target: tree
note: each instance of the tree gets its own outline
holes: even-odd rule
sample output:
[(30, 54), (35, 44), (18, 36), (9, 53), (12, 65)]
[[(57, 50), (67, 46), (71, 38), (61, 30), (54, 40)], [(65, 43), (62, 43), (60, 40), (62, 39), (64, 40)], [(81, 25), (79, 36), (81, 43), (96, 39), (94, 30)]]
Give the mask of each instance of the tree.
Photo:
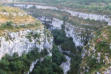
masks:
[(69, 18), (68, 15), (64, 15), (66, 16), (63, 16), (63, 25), (65, 25)]

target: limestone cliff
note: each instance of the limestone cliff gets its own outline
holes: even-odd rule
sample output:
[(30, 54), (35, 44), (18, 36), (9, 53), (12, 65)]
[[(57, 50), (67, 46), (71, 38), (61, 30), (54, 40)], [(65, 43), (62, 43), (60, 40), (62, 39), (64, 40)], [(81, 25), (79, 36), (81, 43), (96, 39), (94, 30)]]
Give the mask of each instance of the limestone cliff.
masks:
[(15, 53), (18, 53), (19, 57), (20, 56), (25, 53), (27, 53), (33, 49), (34, 48), (38, 48), (40, 53), (43, 49), (47, 49), (47, 52), (48, 50), (50, 56), (51, 56), (51, 52), (50, 54), (53, 44), (53, 38), (51, 34), (48, 30), (43, 27), (45, 26), (41, 24), (40, 21), (36, 20), (36, 19), (29, 15), (25, 12), (17, 8), (9, 7), (0, 7), (0, 24), (1, 22), (0, 29), (0, 59), (7, 54), (12, 55)]

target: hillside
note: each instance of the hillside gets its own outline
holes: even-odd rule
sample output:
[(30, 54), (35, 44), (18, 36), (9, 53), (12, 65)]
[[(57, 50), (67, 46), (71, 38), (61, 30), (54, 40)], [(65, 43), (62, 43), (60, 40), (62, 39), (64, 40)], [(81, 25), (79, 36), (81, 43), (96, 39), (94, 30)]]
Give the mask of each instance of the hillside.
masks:
[[(33, 19), (33, 17), (29, 15), (25, 12), (19, 9), (20, 8), (6, 7), (0, 6), (0, 22), (1, 24), (9, 21), (13, 22), (15, 24), (32, 24), (36, 21), (34, 17)], [(26, 23), (26, 21), (27, 21), (27, 22)]]
[(9, 7), (5, 7), (1, 6), (0, 9), (0, 74), (24, 74), (32, 72), (32, 71), (29, 70), (34, 68), (30, 67), (33, 66), (33, 62), (34, 62), (38, 59), (40, 59), (44, 57), (51, 57), (52, 53), (51, 52), (53, 45), (53, 38), (50, 31), (44, 28), (44, 25), (39, 21), (32, 17), (22, 10), (18, 8)]
[(82, 62), (81, 65), (81, 74), (87, 73), (96, 74), (94, 73), (106, 74), (110, 74), (111, 70), (110, 72), (111, 68), (111, 62), (110, 64), (111, 60), (111, 44), (110, 46), (111, 42), (111, 27), (109, 26), (105, 26), (105, 27), (98, 31), (94, 33), (94, 37), (84, 49)]
[(111, 1), (109, 0), (17, 0), (17, 2), (34, 2), (41, 3), (42, 5), (42, 3), (46, 5), (50, 5), (59, 7), (62, 8), (60, 7), (65, 8), (71, 8), (69, 9), (83, 12), (93, 13), (104, 14), (109, 14), (110, 16), (111, 12)]
[[(111, 1), (109, 0), (17, 0), (22, 2), (12, 3), (4, 3), (2, 4), (6, 6), (0, 6), (0, 74), (54, 74), (111, 74), (111, 14)], [(13, 7), (8, 7), (11, 6)]]
[(29, 15), (25, 12), (24, 11), (19, 9), (20, 8), (6, 7), (0, 6), (0, 33), (1, 31), (0, 35), (4, 34), (7, 30), (11, 32), (15, 32), (21, 30), (23, 30), (29, 28), (29, 29), (31, 28), (35, 29), (33, 28), (43, 28), (43, 25), (39, 22), (41, 21), (36, 20), (36, 19)]

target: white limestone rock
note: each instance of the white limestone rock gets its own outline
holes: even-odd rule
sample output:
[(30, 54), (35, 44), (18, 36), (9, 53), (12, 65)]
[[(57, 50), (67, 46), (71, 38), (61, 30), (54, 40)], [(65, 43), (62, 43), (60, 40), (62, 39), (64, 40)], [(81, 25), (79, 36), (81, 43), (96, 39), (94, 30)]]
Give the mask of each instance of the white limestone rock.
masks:
[(71, 37), (72, 38), (74, 43), (75, 43), (76, 46), (82, 46), (83, 44), (81, 41), (81, 37), (77, 35), (79, 34), (76, 32), (76, 27), (68, 23), (67, 24), (66, 26), (65, 24), (65, 32), (67, 37)]
[[(1, 36), (0, 39), (0, 59), (7, 54), (12, 55), (15, 53), (19, 53), (18, 54), (20, 57), (23, 53), (27, 53), (35, 47), (36, 47), (39, 49), (39, 53), (40, 52), (46, 48), (49, 52), (51, 56), (50, 50), (51, 51), (53, 44), (53, 37), (50, 35), (51, 33), (47, 31), (45, 33), (45, 29), (39, 30), (41, 29), (33, 30), (28, 29), (30, 30), (25, 30), (17, 32), (9, 32), (4, 35), (6, 36)], [(37, 34), (39, 35), (34, 37), (34, 35), (35, 35)], [(47, 45), (47, 49), (46, 47), (43, 46)]]

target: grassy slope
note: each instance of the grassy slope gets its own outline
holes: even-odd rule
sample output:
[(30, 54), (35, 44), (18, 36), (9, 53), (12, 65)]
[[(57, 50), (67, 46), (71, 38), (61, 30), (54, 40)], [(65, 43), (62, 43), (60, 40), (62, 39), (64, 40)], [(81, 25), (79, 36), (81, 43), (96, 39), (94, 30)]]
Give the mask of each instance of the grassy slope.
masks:
[[(31, 16), (27, 14), (27, 13), (20, 9), (19, 8), (7, 7), (0, 6), (0, 35), (2, 35), (6, 32), (8, 31), (9, 33), (9, 31), (12, 32), (12, 31), (15, 32), (20, 30), (29, 29), (43, 29), (43, 27), (42, 23)], [(23, 16), (19, 15), (21, 14), (25, 14)], [(11, 26), (15, 24), (18, 26)], [(17, 16), (12, 15), (14, 14)], [(5, 12), (7, 14), (4, 14)], [(24, 26), (21, 25), (24, 24)], [(1, 14), (2, 12), (3, 14)], [(7, 15), (8, 14), (10, 15)]]
[(0, 23), (4, 23), (8, 21), (11, 21), (15, 24), (30, 24), (36, 21), (35, 18), (34, 18), (29, 15), (26, 14), (28, 13), (26, 13), (22, 10), (18, 9), (20, 8), (6, 7), (0, 6)]

